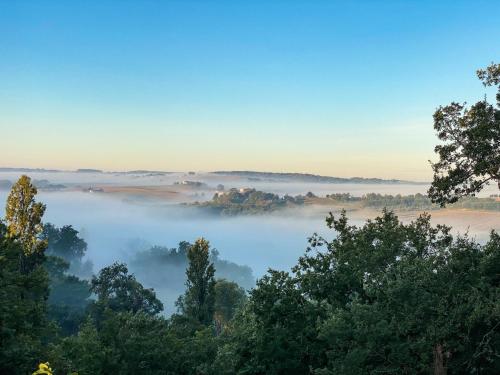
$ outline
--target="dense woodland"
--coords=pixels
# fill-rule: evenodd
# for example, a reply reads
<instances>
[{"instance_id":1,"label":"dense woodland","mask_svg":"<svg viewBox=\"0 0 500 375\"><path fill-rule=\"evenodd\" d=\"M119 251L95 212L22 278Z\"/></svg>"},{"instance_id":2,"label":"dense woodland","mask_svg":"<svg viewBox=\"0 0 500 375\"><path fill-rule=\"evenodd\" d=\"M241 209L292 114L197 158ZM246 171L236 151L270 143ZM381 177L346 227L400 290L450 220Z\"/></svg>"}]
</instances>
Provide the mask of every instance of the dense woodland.
<instances>
[{"instance_id":1,"label":"dense woodland","mask_svg":"<svg viewBox=\"0 0 500 375\"><path fill-rule=\"evenodd\" d=\"M152 249L146 254L159 262L153 272L162 272L162 259L175 259L186 266L185 292L177 301L178 312L168 317L162 314L163 305L152 289L145 288L124 263L111 264L89 278L93 265L82 261L87 246L70 225L59 228L43 223L44 205L36 201L36 189L28 177L23 176L13 187L7 201L5 217L0 226L0 373L29 374L42 362L49 362L54 374L309 374L430 374L500 374L500 236L492 231L489 241L482 245L467 236L453 237L446 226L431 227L429 216L423 215L411 224L402 224L393 212L384 209L380 216L359 227L350 225L345 213L327 218L326 225L332 230L331 239L312 235L309 248L290 272L271 270L248 291L234 282L216 278L216 267L222 264L211 250L208 241L201 238L192 244L182 242L178 249Z\"/></svg>"}]
</instances>

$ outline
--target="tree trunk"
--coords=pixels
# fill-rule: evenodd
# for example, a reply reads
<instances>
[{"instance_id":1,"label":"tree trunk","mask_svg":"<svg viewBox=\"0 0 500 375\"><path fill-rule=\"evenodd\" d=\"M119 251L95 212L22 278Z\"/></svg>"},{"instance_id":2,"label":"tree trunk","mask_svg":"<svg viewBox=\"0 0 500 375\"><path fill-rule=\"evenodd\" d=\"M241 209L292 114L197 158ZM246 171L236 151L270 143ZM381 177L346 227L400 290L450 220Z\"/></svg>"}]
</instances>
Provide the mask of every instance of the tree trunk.
<instances>
[{"instance_id":1,"label":"tree trunk","mask_svg":"<svg viewBox=\"0 0 500 375\"><path fill-rule=\"evenodd\" d=\"M434 356L433 365L433 374L436 375L446 375L447 371L444 362L444 357L443 348L441 344L437 344L434 348L433 358Z\"/></svg>"}]
</instances>

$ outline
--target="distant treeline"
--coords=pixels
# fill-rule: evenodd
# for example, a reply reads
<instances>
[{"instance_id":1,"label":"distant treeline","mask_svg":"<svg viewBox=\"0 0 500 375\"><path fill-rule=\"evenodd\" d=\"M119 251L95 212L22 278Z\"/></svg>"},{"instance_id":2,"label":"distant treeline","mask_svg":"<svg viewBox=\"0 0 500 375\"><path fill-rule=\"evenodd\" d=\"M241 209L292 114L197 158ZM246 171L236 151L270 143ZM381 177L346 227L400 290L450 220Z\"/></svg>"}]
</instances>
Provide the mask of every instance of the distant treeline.
<instances>
[{"instance_id":1,"label":"distant treeline","mask_svg":"<svg viewBox=\"0 0 500 375\"><path fill-rule=\"evenodd\" d=\"M158 289L166 287L170 290L181 294L185 286L185 270L188 265L188 251L192 244L185 241L181 241L177 248L170 248L162 246L154 246L148 249L137 252L130 263L130 267L138 276L143 282ZM255 280L251 268L247 266L237 264L220 258L217 249L211 249L210 254L210 260L214 264L216 271L216 277L236 282L247 290L255 286Z\"/></svg>"},{"instance_id":2,"label":"distant treeline","mask_svg":"<svg viewBox=\"0 0 500 375\"><path fill-rule=\"evenodd\" d=\"M339 193L327 195L323 198L317 196L310 192L304 195L291 196L287 195L281 196L252 189L232 189L228 191L215 194L211 201L203 202L197 202L191 205L202 209L210 213L224 216L247 215L267 213L286 208L300 207L309 204L327 205L332 204L355 208L369 208L380 209L385 208L402 211L438 210L440 206L431 202L430 198L422 194L408 195L386 195L370 193L357 198L348 193ZM465 197L447 207L452 208L460 208L478 210L500 211L500 201L493 197L487 198Z\"/></svg>"},{"instance_id":3,"label":"distant treeline","mask_svg":"<svg viewBox=\"0 0 500 375\"><path fill-rule=\"evenodd\" d=\"M338 202L359 202L363 207L378 208L385 208L403 210L433 210L440 209L440 205L432 203L431 199L424 195L418 193L414 195L384 195L375 193L371 193L358 197L351 196L349 193L340 194L338 193L325 196L331 200ZM477 210L485 210L500 211L500 201L493 197L487 198L465 197L447 207L452 208L461 208Z\"/></svg>"},{"instance_id":4,"label":"distant treeline","mask_svg":"<svg viewBox=\"0 0 500 375\"><path fill-rule=\"evenodd\" d=\"M65 185L61 184L54 184L49 182L48 180L44 179L39 180L35 179L33 183L38 189L43 190L59 190L64 189L67 187ZM0 180L0 190L6 190L10 189L13 185L13 183L9 180Z\"/></svg>"}]
</instances>

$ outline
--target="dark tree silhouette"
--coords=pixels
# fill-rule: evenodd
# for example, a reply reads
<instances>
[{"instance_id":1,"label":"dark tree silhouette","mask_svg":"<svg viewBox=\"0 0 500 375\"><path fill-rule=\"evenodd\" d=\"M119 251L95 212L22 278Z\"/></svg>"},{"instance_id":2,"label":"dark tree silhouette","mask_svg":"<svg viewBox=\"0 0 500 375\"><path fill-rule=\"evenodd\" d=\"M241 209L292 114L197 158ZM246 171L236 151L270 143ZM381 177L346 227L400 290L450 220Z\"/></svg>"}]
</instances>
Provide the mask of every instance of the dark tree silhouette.
<instances>
[{"instance_id":1,"label":"dark tree silhouette","mask_svg":"<svg viewBox=\"0 0 500 375\"><path fill-rule=\"evenodd\" d=\"M491 182L496 182L500 188L500 64L492 64L484 70L480 70L476 73L485 86L498 86L498 91L496 97L496 105L488 103L486 99L478 102L468 109L465 104L453 103L447 106L438 108L434 115L434 127L440 140L445 143L435 147L435 151L439 156L439 161L432 165L434 172L434 179L428 193L433 202L438 203L442 206L446 204L456 202L461 196L472 195L482 190L485 185Z\"/></svg>"}]
</instances>

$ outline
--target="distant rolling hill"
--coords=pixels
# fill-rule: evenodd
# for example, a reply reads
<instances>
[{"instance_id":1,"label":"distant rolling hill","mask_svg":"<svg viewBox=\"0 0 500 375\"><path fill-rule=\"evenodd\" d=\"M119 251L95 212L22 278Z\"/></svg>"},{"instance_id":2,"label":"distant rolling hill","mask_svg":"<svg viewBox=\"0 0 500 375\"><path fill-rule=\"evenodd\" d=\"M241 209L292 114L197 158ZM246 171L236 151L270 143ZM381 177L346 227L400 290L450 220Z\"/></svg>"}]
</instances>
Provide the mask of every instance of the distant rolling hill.
<instances>
[{"instance_id":1,"label":"distant rolling hill","mask_svg":"<svg viewBox=\"0 0 500 375\"><path fill-rule=\"evenodd\" d=\"M416 184L414 185L429 184L426 182L420 182L391 179L369 178L358 177L346 178L326 176L302 173L292 173L270 172L246 171L214 171L212 174L244 177L253 179L269 180L287 182L299 182L322 183L348 183L371 184Z\"/></svg>"}]
</instances>

